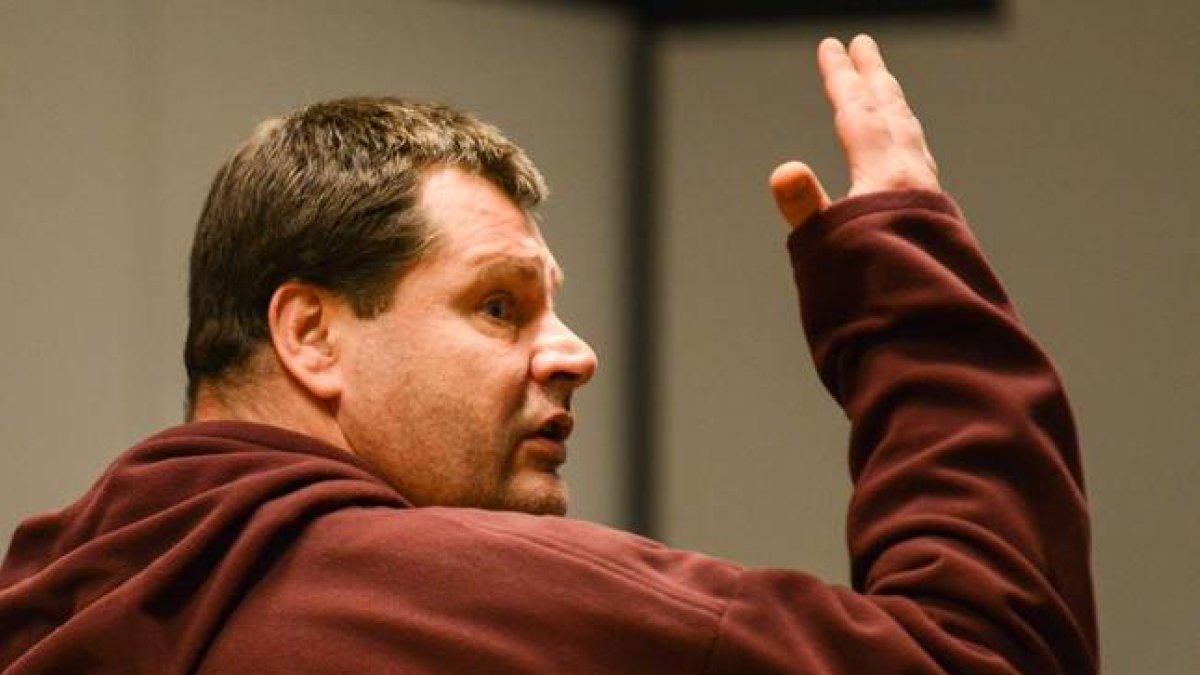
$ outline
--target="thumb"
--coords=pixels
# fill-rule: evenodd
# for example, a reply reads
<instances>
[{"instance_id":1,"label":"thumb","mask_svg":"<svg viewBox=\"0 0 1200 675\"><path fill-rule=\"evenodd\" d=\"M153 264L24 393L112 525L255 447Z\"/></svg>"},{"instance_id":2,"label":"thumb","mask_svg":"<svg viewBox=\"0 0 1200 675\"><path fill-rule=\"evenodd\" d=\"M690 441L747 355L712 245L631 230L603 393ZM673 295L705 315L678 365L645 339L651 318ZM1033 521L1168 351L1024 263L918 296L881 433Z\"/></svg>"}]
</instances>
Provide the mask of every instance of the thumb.
<instances>
[{"instance_id":1,"label":"thumb","mask_svg":"<svg viewBox=\"0 0 1200 675\"><path fill-rule=\"evenodd\" d=\"M801 162L790 161L782 164L773 171L770 177L770 186L779 211L793 229L800 226L816 213L829 207L832 202L812 169Z\"/></svg>"}]
</instances>

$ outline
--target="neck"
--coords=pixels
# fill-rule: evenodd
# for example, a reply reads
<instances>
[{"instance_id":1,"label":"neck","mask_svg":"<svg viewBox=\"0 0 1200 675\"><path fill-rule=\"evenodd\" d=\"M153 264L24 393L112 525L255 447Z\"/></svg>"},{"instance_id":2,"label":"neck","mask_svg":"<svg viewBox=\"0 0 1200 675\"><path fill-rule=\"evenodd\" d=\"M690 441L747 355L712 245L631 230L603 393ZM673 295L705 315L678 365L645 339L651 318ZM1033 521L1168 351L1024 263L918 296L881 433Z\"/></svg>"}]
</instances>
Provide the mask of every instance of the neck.
<instances>
[{"instance_id":1,"label":"neck","mask_svg":"<svg viewBox=\"0 0 1200 675\"><path fill-rule=\"evenodd\" d=\"M190 421L207 421L228 420L261 423L289 430L315 438L352 453L350 446L327 403L316 399L290 377L274 368L275 372L254 378L254 382L203 382L198 388L194 410Z\"/></svg>"}]
</instances>

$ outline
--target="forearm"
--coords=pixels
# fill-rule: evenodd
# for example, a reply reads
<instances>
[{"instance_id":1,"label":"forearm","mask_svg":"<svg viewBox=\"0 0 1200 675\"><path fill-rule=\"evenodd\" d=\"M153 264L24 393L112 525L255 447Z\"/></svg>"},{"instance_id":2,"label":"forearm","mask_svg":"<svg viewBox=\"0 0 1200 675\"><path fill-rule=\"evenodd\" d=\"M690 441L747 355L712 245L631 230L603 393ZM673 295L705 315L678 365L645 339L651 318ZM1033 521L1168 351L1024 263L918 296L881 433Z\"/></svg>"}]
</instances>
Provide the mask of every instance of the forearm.
<instances>
[{"instance_id":1,"label":"forearm","mask_svg":"<svg viewBox=\"0 0 1200 675\"><path fill-rule=\"evenodd\" d=\"M821 378L852 421L851 466L856 488L848 519L855 589L868 595L952 672L1090 672L1096 671L1096 646L1089 566L1087 518L1076 438L1065 396L1051 364L1022 326L950 200L933 192L888 192L840 203L795 231L790 240L806 331Z\"/></svg>"}]
</instances>

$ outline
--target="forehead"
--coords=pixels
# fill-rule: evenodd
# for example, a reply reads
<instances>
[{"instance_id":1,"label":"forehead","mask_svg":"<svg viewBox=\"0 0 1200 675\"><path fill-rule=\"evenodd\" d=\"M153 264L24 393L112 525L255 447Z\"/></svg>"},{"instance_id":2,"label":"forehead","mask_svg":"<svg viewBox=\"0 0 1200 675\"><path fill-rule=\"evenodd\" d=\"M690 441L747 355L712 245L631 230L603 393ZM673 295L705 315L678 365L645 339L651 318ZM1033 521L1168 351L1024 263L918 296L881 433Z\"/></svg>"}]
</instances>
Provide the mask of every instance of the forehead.
<instances>
[{"instance_id":1,"label":"forehead","mask_svg":"<svg viewBox=\"0 0 1200 675\"><path fill-rule=\"evenodd\" d=\"M497 187L486 179L454 167L440 167L431 170L425 178L421 194L421 207L431 228L435 243L430 262L448 264L463 270L486 274L504 268L524 274L546 276L556 287L562 283L562 272L531 216L515 204Z\"/></svg>"}]
</instances>

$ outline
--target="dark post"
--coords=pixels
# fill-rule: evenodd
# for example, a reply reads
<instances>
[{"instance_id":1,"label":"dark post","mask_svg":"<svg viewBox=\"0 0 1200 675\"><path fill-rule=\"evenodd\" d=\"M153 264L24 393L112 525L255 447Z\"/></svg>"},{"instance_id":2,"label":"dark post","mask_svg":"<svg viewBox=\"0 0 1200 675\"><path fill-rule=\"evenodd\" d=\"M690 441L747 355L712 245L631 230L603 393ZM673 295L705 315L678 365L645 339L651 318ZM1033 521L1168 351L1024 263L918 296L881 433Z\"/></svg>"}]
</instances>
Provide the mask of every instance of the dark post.
<instances>
[{"instance_id":1,"label":"dark post","mask_svg":"<svg viewBox=\"0 0 1200 675\"><path fill-rule=\"evenodd\" d=\"M657 281L656 173L657 77L656 62L658 27L645 12L636 15L629 62L628 137L627 205L625 248L628 257L625 295L628 311L625 323L628 366L625 403L627 437L626 480L628 504L627 525L630 530L649 537L656 536L656 501L653 495L657 479L657 466L655 449L657 400L657 360L655 356Z\"/></svg>"}]
</instances>

